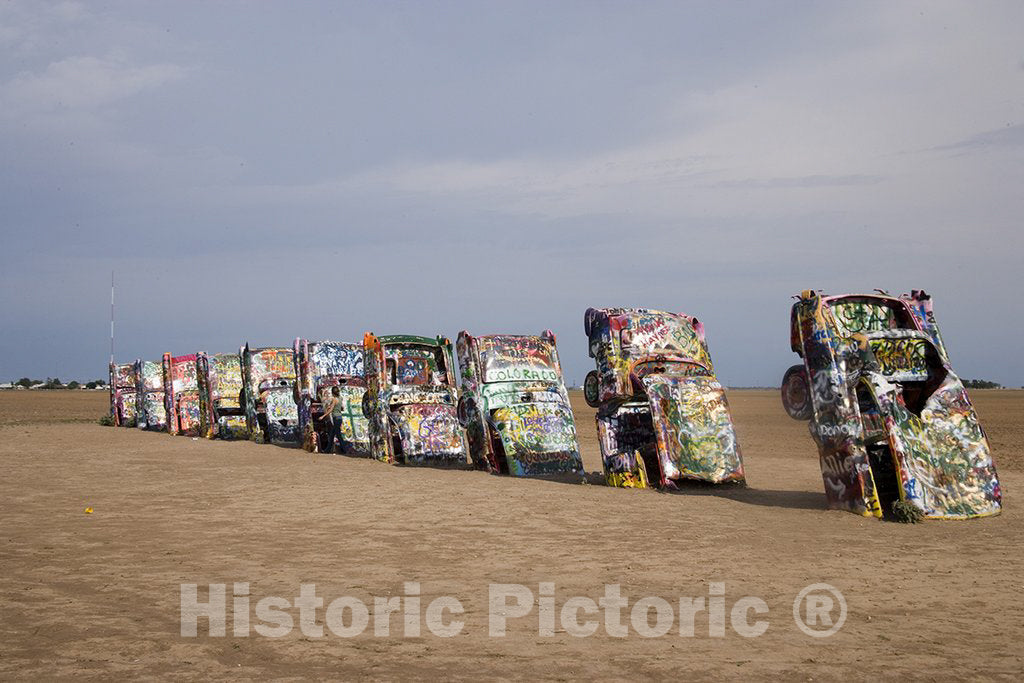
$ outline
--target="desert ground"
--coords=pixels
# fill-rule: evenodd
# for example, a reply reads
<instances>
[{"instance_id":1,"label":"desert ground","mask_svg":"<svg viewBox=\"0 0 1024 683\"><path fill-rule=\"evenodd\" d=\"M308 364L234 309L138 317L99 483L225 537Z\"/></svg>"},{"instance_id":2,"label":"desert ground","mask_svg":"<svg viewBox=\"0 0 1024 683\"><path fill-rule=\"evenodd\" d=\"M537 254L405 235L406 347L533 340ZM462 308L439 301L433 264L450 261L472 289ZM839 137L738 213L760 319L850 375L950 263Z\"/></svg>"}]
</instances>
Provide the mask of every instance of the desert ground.
<instances>
[{"instance_id":1,"label":"desert ground","mask_svg":"<svg viewBox=\"0 0 1024 683\"><path fill-rule=\"evenodd\" d=\"M994 450L1006 500L1003 515L987 519L902 525L826 510L817 454L805 426L786 417L775 391L734 390L729 395L747 471L749 488L688 487L677 493L613 489L600 485L514 479L477 472L401 468L367 460L240 442L218 442L100 426L108 401L103 392L0 392L0 679L63 677L306 677L571 679L793 677L801 680L1019 678L1024 668L1024 573L1020 562L1024 533L1017 493L1023 490L1024 391L975 391L972 395ZM453 596L465 607L459 635L403 637L402 614L392 615L390 637L375 636L373 622L357 637L304 635L298 624L285 636L233 635L230 611L226 637L212 636L201 618L197 638L180 635L180 584L197 584L203 601L209 584L227 584L229 607L235 582L248 582L250 604L270 595L293 600L302 584L313 584L325 603L348 595L373 606L373 598L408 595L403 582L419 582L423 609L437 596ZM602 615L585 615L600 625L590 637L574 637L556 620L553 635L540 634L537 606L527 616L509 619L506 637L488 635L488 584L522 584L539 600L541 583L554 583L556 611L574 596L601 599L607 584L618 584L630 602L656 595L678 608L680 598L709 598L712 583L725 583L725 636L710 636L707 611L694 616L694 636L680 635L678 624L661 637L610 637ZM822 581L840 589L848 605L846 622L832 637L811 638L796 627L792 603L802 588ZM730 607L743 596L759 596L769 607L764 635L746 638L729 625ZM576 395L577 419L588 473L601 470L592 412Z\"/></svg>"}]
</instances>

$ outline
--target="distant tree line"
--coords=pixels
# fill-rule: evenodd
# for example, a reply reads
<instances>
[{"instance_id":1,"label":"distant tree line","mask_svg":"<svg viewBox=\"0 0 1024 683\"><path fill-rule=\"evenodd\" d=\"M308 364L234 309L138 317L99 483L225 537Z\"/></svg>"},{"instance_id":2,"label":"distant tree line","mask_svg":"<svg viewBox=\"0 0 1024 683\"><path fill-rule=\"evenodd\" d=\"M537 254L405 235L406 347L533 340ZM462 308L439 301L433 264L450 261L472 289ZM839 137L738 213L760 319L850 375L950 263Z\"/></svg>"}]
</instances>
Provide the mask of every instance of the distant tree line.
<instances>
[{"instance_id":1,"label":"distant tree line","mask_svg":"<svg viewBox=\"0 0 1024 683\"><path fill-rule=\"evenodd\" d=\"M964 387L975 389L995 389L1002 388L1002 385L991 381L976 379L963 380Z\"/></svg>"},{"instance_id":2,"label":"distant tree line","mask_svg":"<svg viewBox=\"0 0 1024 683\"><path fill-rule=\"evenodd\" d=\"M66 385L61 382L59 378L48 378L44 381L24 377L13 383L16 386L22 386L26 388L34 388L50 390L59 389L77 389L82 388L82 384L74 380L70 381ZM99 379L84 383L85 389L94 389L104 387L108 384L105 380Z\"/></svg>"}]
</instances>

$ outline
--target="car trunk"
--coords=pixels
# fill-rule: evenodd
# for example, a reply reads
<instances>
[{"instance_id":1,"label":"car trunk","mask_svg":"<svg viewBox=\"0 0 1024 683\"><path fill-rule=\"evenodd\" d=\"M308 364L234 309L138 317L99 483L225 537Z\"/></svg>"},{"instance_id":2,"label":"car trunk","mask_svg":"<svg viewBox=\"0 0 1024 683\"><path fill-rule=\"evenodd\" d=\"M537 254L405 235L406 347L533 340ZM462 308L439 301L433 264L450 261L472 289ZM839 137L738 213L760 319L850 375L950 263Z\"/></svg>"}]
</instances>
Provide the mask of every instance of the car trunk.
<instances>
[{"instance_id":1,"label":"car trunk","mask_svg":"<svg viewBox=\"0 0 1024 683\"><path fill-rule=\"evenodd\" d=\"M657 439L658 452L664 479L690 478L717 483L729 481L742 481L744 477L741 457L723 388L716 380L707 377L663 375L654 374L643 377L643 385L648 397Z\"/></svg>"}]
</instances>

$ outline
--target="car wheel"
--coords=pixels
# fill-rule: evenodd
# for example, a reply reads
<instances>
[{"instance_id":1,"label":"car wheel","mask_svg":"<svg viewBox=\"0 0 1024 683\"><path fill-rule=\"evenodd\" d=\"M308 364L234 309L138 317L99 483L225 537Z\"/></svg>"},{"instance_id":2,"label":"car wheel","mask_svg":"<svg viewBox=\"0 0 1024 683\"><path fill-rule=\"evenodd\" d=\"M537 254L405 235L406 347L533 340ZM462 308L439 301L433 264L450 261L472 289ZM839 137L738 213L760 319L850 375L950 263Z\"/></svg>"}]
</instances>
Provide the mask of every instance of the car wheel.
<instances>
[{"instance_id":1,"label":"car wheel","mask_svg":"<svg viewBox=\"0 0 1024 683\"><path fill-rule=\"evenodd\" d=\"M471 398L463 396L459 400L457 406L457 416L460 426L465 429L469 426L476 412L475 401Z\"/></svg>"},{"instance_id":2,"label":"car wheel","mask_svg":"<svg viewBox=\"0 0 1024 683\"><path fill-rule=\"evenodd\" d=\"M370 397L369 393L364 393L362 398L361 405L363 416L368 419L372 418L371 417L372 409L371 404Z\"/></svg>"},{"instance_id":3,"label":"car wheel","mask_svg":"<svg viewBox=\"0 0 1024 683\"><path fill-rule=\"evenodd\" d=\"M590 371L585 378L583 390L585 400L588 406L595 408L599 406L599 389L600 379L597 371Z\"/></svg>"},{"instance_id":4,"label":"car wheel","mask_svg":"<svg viewBox=\"0 0 1024 683\"><path fill-rule=\"evenodd\" d=\"M812 405L809 381L806 369L803 365L795 365L788 369L784 376L781 388L781 395L784 408L790 417L797 420L809 420L812 416Z\"/></svg>"}]
</instances>

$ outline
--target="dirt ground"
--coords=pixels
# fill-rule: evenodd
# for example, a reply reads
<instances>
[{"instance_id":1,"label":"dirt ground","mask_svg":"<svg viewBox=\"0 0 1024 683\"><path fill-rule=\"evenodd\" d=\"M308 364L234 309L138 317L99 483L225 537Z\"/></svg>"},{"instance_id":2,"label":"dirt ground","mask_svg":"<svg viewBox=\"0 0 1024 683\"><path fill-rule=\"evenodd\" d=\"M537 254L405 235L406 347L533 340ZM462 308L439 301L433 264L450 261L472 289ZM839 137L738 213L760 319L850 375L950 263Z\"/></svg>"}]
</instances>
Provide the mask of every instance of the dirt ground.
<instances>
[{"instance_id":1,"label":"dirt ground","mask_svg":"<svg viewBox=\"0 0 1024 683\"><path fill-rule=\"evenodd\" d=\"M674 494L498 477L478 472L399 468L365 460L238 442L213 442L95 425L107 406L104 392L0 392L0 678L104 677L307 677L568 679L794 677L802 680L1019 677L1024 666L1021 550L1024 530L1016 495L1021 488L1024 391L977 391L972 394L995 451L1006 503L1002 516L980 520L899 525L826 509L816 452L804 425L786 418L775 391L733 391L729 394L747 470L749 489L692 487ZM283 637L232 635L245 599L231 612L233 582L248 582L255 628L257 600L271 595L293 600L302 584L312 584L325 602L348 596L372 606L374 597L409 596L402 582L420 582L422 612L438 596L454 596L464 607L462 632L444 639L422 627L420 637L402 637L402 614L392 615L390 637L374 636L374 621L357 637L303 635L298 623ZM672 605L674 626L662 637L642 637L623 611L628 637L610 637L604 613L578 615L599 625L590 637L573 637L556 616L553 636L541 635L538 611L509 620L505 638L488 635L488 584L522 584L539 600L541 583L553 582L556 611L577 595L597 600L615 583L630 602L657 595ZM815 583L831 583L847 601L847 620L831 638L806 636L795 624L793 603L801 589ZM206 619L200 619L198 638L180 635L181 584L198 584L201 601L209 584L227 584L228 636L210 636ZM707 611L696 613L693 636L680 635L680 598L710 598L714 583L724 583L725 636L712 635ZM769 613L746 615L769 625L763 635L745 638L730 624L730 609L745 595L764 599ZM601 470L592 412L578 400L577 415L587 471Z\"/></svg>"}]
</instances>

